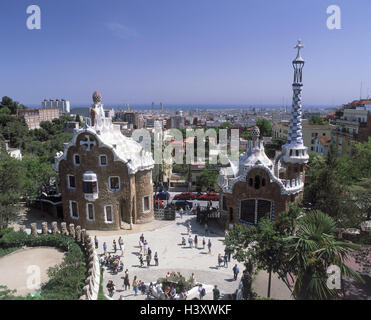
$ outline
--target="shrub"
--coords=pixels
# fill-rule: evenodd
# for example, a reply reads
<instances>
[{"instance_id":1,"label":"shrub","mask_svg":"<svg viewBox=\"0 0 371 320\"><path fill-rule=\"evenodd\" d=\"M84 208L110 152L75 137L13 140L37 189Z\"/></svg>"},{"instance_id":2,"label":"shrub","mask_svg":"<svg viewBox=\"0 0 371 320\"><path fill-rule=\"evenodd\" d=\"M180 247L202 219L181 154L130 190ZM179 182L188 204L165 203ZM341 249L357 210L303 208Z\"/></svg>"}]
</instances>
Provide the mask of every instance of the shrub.
<instances>
[{"instance_id":1,"label":"shrub","mask_svg":"<svg viewBox=\"0 0 371 320\"><path fill-rule=\"evenodd\" d=\"M18 249L23 246L35 247L44 246L56 247L66 252L63 262L59 265L48 269L49 281L41 287L41 291L40 295L28 295L25 297L14 297L14 291L4 287L0 288L0 299L15 299L38 300L42 299L49 300L77 300L82 294L82 290L85 284L86 271L85 257L81 248L73 238L59 234L55 234L40 235L36 237L29 235L24 232L15 232L11 230L4 233L2 238L0 238L0 257Z\"/></svg>"}]
</instances>

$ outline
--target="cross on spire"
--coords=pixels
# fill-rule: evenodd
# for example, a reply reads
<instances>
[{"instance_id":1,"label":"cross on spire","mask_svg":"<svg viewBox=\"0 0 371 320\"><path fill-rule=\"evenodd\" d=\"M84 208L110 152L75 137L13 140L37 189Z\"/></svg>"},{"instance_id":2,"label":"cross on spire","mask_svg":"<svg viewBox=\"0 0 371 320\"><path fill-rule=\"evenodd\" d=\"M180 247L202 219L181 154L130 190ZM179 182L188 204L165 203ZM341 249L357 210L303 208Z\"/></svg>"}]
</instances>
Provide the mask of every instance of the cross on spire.
<instances>
[{"instance_id":1,"label":"cross on spire","mask_svg":"<svg viewBox=\"0 0 371 320\"><path fill-rule=\"evenodd\" d=\"M297 55L296 60L300 59L302 60L300 53L300 50L305 47L304 46L301 42L301 39L298 39L298 41L297 45L293 48L298 49L298 51Z\"/></svg>"},{"instance_id":2,"label":"cross on spire","mask_svg":"<svg viewBox=\"0 0 371 320\"><path fill-rule=\"evenodd\" d=\"M82 141L80 141L80 145L81 145L85 146L86 150L90 151L92 148L92 147L96 145L96 141L95 140L91 140L90 136L88 135L86 135L86 140Z\"/></svg>"}]
</instances>

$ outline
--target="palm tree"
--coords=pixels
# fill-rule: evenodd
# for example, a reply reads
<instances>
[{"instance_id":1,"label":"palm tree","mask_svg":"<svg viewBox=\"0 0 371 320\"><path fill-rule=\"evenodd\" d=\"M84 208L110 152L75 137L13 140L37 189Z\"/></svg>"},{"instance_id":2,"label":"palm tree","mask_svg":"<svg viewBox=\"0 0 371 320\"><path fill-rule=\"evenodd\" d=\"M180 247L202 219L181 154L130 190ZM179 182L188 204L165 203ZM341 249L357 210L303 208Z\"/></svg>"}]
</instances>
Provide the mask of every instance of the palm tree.
<instances>
[{"instance_id":1,"label":"palm tree","mask_svg":"<svg viewBox=\"0 0 371 320\"><path fill-rule=\"evenodd\" d=\"M348 267L345 263L352 250L360 248L359 246L351 243L338 241L335 237L335 221L329 216L320 211L312 211L305 216L299 219L295 235L287 238L289 255L296 278L293 290L293 295L296 299L313 300L335 299L340 297L340 290L327 288L327 280L329 276L327 272L329 266L334 265L339 267L341 272L341 276L351 277L359 281L363 281L359 274L352 269Z\"/></svg>"}]
</instances>

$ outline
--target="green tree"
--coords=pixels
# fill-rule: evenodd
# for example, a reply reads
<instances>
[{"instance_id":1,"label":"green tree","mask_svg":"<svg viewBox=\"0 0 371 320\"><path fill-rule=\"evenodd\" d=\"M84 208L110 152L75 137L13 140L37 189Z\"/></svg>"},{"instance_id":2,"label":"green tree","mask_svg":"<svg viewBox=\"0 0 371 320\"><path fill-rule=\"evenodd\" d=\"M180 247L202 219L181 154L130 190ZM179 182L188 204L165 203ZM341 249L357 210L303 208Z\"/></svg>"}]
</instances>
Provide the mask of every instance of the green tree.
<instances>
[{"instance_id":1,"label":"green tree","mask_svg":"<svg viewBox=\"0 0 371 320\"><path fill-rule=\"evenodd\" d=\"M319 211L313 211L298 220L298 229L295 235L287 238L288 245L287 246L289 255L295 270L296 279L294 285L293 294L296 299L313 300L323 300L339 298L340 294L339 290L328 288L327 283L328 276L327 271L330 265L339 266L342 277L350 277L362 282L362 278L353 270L346 265L345 262L354 249L359 249L359 246L348 242L337 241L334 235L335 231L335 221L327 215Z\"/></svg>"},{"instance_id":2,"label":"green tree","mask_svg":"<svg viewBox=\"0 0 371 320\"><path fill-rule=\"evenodd\" d=\"M266 118L261 118L256 121L256 125L259 127L261 136L266 137L271 137L272 135L272 126L269 120L265 119Z\"/></svg>"},{"instance_id":3,"label":"green tree","mask_svg":"<svg viewBox=\"0 0 371 320\"><path fill-rule=\"evenodd\" d=\"M214 170L206 169L202 171L200 175L200 180L199 180L201 188L204 188L208 190L216 190L217 186L217 184L218 172Z\"/></svg>"},{"instance_id":4,"label":"green tree","mask_svg":"<svg viewBox=\"0 0 371 320\"><path fill-rule=\"evenodd\" d=\"M34 156L25 156L22 162L25 174L24 183L24 187L23 191L25 196L29 198L34 198L40 196L45 187L50 185L52 181L57 181L56 173L52 167L51 163L41 161L40 157Z\"/></svg>"},{"instance_id":5,"label":"green tree","mask_svg":"<svg viewBox=\"0 0 371 320\"><path fill-rule=\"evenodd\" d=\"M309 123L309 124L314 125L323 125L328 124L328 122L319 116L317 115L313 115L310 120Z\"/></svg>"},{"instance_id":6,"label":"green tree","mask_svg":"<svg viewBox=\"0 0 371 320\"><path fill-rule=\"evenodd\" d=\"M22 192L23 188L24 174L22 170L21 161L13 158L8 155L6 151L0 149L0 229L8 226L10 222L14 220L19 210L18 202L19 202Z\"/></svg>"}]
</instances>

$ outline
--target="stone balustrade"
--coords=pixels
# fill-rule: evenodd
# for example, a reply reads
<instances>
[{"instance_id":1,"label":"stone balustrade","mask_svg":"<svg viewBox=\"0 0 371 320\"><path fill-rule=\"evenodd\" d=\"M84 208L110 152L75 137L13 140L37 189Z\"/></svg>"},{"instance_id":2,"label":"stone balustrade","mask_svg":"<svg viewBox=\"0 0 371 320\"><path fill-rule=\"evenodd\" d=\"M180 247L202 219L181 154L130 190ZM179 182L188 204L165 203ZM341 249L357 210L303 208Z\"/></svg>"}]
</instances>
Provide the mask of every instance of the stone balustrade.
<instances>
[{"instance_id":1,"label":"stone balustrade","mask_svg":"<svg viewBox=\"0 0 371 320\"><path fill-rule=\"evenodd\" d=\"M85 281L85 285L83 288L83 294L78 300L97 300L100 282L100 270L99 259L94 246L93 241L89 234L85 229L81 229L81 226L76 226L76 228L74 224L69 224L69 230L67 230L67 224L62 221L60 231L58 228L58 222L51 222L51 230L49 231L47 222L41 222L41 234L60 234L73 237L77 243L81 245L84 254L86 258L86 262L87 272L88 276ZM31 235L35 236L39 236L36 223L31 223ZM25 226L21 226L20 231L25 232Z\"/></svg>"}]
</instances>

